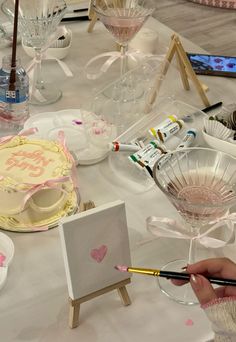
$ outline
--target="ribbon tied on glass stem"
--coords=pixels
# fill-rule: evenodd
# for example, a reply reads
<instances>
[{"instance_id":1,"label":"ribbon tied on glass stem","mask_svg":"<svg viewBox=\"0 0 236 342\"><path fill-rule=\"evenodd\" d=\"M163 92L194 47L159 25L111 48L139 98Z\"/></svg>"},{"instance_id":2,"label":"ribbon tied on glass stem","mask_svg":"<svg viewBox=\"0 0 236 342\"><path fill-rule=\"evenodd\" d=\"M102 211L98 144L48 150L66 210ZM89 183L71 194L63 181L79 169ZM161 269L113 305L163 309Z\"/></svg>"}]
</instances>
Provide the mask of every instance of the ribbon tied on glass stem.
<instances>
[{"instance_id":1,"label":"ribbon tied on glass stem","mask_svg":"<svg viewBox=\"0 0 236 342\"><path fill-rule=\"evenodd\" d=\"M184 228L183 229L184 224L182 224L173 219L162 217L158 217L152 216L148 217L146 221L147 225L147 230L157 238L160 237L172 238L190 240L196 240L202 245L208 248L219 248L234 243L235 239L235 230L234 226L236 222L236 213L231 213L224 216L213 222L209 222L209 226L203 232L199 232L196 236L193 236L191 232ZM217 233L217 230L223 231L223 236L215 237L213 233Z\"/></svg>"},{"instance_id":2,"label":"ribbon tied on glass stem","mask_svg":"<svg viewBox=\"0 0 236 342\"><path fill-rule=\"evenodd\" d=\"M152 56L151 54L143 54L142 52L138 51L130 51L126 52L126 55L124 56L121 51L111 51L113 52L109 52L98 55L93 58L86 64L85 68L85 72L88 79L93 80L97 79L107 72L110 67L111 67L113 63L119 59L124 58L129 58L134 62L138 62L142 59ZM107 58L105 62L104 62L98 71L94 73L90 72L89 73L89 68L93 63L105 58L106 56Z\"/></svg>"},{"instance_id":3,"label":"ribbon tied on glass stem","mask_svg":"<svg viewBox=\"0 0 236 342\"><path fill-rule=\"evenodd\" d=\"M65 26L61 26L56 29L56 30L49 38L46 44L42 47L41 52L42 59L39 55L36 55L26 68L26 71L28 75L31 82L30 83L30 94L34 94L38 99L43 101L44 100L38 89L37 90L35 86L36 75L35 77L36 70L37 65L41 63L41 59L54 60L57 62L67 77L71 77L74 75L73 74L66 63L55 57L50 55L48 52L46 56L46 52L50 46L56 42L59 38L66 35L67 33Z\"/></svg>"}]
</instances>

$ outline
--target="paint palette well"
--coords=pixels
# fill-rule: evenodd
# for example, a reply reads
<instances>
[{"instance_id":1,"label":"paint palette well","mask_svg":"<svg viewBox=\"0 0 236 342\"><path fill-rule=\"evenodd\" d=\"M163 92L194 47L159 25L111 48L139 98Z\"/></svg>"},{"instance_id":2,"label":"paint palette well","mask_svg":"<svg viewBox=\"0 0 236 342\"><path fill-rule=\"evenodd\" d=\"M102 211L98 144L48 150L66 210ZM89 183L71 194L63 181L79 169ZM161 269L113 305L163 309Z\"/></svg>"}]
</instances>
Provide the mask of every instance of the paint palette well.
<instances>
[{"instance_id":1,"label":"paint palette well","mask_svg":"<svg viewBox=\"0 0 236 342\"><path fill-rule=\"evenodd\" d=\"M95 114L81 109L67 109L55 112L46 112L31 116L24 124L24 130L34 127L38 128L38 132L31 136L33 140L35 138L50 140L57 140L57 138L59 131L63 131L65 135L66 143L76 162L76 164L84 165L88 165L96 163L106 158L109 152L107 142L112 140L116 135L116 131L114 127L108 125Z\"/></svg>"}]
</instances>

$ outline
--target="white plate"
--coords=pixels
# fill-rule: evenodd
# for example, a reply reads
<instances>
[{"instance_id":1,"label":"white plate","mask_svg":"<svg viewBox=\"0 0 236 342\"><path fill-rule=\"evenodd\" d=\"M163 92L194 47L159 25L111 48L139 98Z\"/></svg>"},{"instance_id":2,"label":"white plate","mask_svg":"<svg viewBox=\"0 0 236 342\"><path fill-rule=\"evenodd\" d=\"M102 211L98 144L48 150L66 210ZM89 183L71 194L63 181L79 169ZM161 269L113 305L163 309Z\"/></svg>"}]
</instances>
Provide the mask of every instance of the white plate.
<instances>
[{"instance_id":1,"label":"white plate","mask_svg":"<svg viewBox=\"0 0 236 342\"><path fill-rule=\"evenodd\" d=\"M7 277L8 267L10 264L13 258L14 254L14 245L12 240L5 234L0 232L0 253L2 253L6 258L3 263L3 267L0 267L0 289L3 287L6 281Z\"/></svg>"},{"instance_id":2,"label":"white plate","mask_svg":"<svg viewBox=\"0 0 236 342\"><path fill-rule=\"evenodd\" d=\"M235 144L219 139L208 134L203 130L202 133L204 139L207 144L208 145L212 148L232 155L236 157L236 144Z\"/></svg>"},{"instance_id":3,"label":"white plate","mask_svg":"<svg viewBox=\"0 0 236 342\"><path fill-rule=\"evenodd\" d=\"M83 118L94 116L97 119L96 115L90 112L84 110L78 109L67 109L62 111L41 113L36 115L31 116L24 124L24 129L28 129L36 126L39 131L30 137L35 138L50 140L55 140L56 131L63 130L64 128L65 134L65 138L68 139L68 148L72 153L74 157L77 164L88 165L96 163L106 158L109 152L108 148L104 148L98 147L95 144L91 143L91 138L86 128L86 125L75 125L73 120L83 121ZM73 134L73 142L71 139L71 134L67 133L66 128L68 128L68 133L71 128L75 132L77 129L77 142L78 140L77 147L75 143L76 136Z\"/></svg>"}]
</instances>

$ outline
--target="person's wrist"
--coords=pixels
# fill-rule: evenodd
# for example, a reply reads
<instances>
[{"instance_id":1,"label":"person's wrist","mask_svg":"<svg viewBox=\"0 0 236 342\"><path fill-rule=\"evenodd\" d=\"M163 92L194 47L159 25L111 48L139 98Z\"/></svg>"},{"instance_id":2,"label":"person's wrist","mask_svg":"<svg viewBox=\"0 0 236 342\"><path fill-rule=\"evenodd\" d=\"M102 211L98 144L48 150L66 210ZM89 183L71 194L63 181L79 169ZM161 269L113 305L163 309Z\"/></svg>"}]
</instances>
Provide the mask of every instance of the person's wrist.
<instances>
[{"instance_id":1,"label":"person's wrist","mask_svg":"<svg viewBox=\"0 0 236 342\"><path fill-rule=\"evenodd\" d=\"M213 306L228 302L235 302L235 306L236 304L236 296L232 296L228 297L224 297L213 299L206 303L201 305L201 308L205 310L206 309Z\"/></svg>"}]
</instances>

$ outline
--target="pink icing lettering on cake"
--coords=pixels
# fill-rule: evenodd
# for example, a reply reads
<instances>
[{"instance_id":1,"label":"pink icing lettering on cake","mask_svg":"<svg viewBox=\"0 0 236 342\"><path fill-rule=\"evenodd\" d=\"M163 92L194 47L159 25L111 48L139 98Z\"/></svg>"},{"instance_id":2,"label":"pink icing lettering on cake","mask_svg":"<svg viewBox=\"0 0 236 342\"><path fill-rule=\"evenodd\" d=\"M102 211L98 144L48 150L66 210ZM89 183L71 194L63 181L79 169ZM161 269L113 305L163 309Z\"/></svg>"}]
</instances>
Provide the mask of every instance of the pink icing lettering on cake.
<instances>
[{"instance_id":1,"label":"pink icing lettering on cake","mask_svg":"<svg viewBox=\"0 0 236 342\"><path fill-rule=\"evenodd\" d=\"M38 164L42 163L42 166L46 166L52 161L54 160L50 159L46 159L44 155L43 151L39 150L37 150L33 152L29 152L21 150L20 151L12 153L13 155L17 157L18 156L23 158L21 159L27 159L25 158L31 159L37 163Z\"/></svg>"},{"instance_id":2,"label":"pink icing lettering on cake","mask_svg":"<svg viewBox=\"0 0 236 342\"><path fill-rule=\"evenodd\" d=\"M53 159L48 159L43 155L43 151L37 150L33 152L29 152L21 150L20 151L14 152L11 155L7 160L5 164L9 166L5 169L8 171L14 168L14 167L23 170L27 170L32 171L34 172L29 172L29 176L32 177L38 177L42 175L45 171L45 167L51 162L55 162L54 161Z\"/></svg>"}]
</instances>

